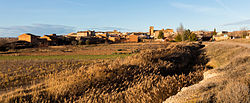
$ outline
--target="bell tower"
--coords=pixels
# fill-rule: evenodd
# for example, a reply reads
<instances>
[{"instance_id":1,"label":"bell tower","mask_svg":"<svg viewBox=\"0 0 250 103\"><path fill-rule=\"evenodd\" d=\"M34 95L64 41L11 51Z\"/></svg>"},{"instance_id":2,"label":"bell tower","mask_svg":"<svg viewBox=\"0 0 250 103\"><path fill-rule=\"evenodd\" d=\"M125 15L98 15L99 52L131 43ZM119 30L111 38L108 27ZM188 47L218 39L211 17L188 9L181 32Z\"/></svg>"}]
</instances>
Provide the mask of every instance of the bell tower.
<instances>
[{"instance_id":1,"label":"bell tower","mask_svg":"<svg viewBox=\"0 0 250 103\"><path fill-rule=\"evenodd\" d=\"M152 36L154 33L154 26L150 26L149 32L149 36L150 34Z\"/></svg>"}]
</instances>

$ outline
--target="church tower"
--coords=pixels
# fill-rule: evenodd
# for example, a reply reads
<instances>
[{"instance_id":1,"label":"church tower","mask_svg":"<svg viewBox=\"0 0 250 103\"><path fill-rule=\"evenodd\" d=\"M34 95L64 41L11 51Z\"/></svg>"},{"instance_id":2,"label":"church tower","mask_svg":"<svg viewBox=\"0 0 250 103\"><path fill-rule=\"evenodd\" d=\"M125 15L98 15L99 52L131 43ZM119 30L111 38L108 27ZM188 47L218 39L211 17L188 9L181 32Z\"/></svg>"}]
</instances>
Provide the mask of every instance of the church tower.
<instances>
[{"instance_id":1,"label":"church tower","mask_svg":"<svg viewBox=\"0 0 250 103\"><path fill-rule=\"evenodd\" d=\"M150 26L149 33L149 34L151 37L154 33L154 26Z\"/></svg>"}]
</instances>

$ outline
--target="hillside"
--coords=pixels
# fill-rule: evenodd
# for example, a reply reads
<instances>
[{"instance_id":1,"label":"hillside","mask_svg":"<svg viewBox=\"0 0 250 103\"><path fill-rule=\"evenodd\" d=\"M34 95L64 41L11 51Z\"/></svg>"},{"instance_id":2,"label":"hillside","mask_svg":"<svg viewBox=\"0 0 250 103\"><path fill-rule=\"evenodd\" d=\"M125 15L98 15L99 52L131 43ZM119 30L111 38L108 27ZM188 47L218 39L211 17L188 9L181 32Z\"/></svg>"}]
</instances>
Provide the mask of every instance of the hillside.
<instances>
[{"instance_id":1,"label":"hillside","mask_svg":"<svg viewBox=\"0 0 250 103\"><path fill-rule=\"evenodd\" d=\"M250 71L250 44L245 41L240 41L235 40L233 41L229 41L209 43L205 46L206 52L210 59L209 63L207 65L213 66L216 69L209 70L203 74L204 79L197 84L187 87L183 88L178 94L167 99L165 103L200 102L224 102L229 103L227 102L238 103L244 103L249 102L249 87L250 79L249 75Z\"/></svg>"}]
</instances>

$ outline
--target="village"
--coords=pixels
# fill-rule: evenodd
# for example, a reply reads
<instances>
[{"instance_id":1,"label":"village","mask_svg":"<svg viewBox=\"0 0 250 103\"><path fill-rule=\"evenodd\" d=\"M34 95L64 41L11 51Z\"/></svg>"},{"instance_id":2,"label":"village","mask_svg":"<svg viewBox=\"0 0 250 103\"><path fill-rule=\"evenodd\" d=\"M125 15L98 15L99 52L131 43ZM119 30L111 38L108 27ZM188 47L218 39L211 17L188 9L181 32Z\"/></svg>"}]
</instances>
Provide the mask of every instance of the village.
<instances>
[{"instance_id":1,"label":"village","mask_svg":"<svg viewBox=\"0 0 250 103\"><path fill-rule=\"evenodd\" d=\"M99 44L106 43L104 44L123 43L128 43L149 42L176 42L178 38L178 35L182 34L185 35L189 35L187 34L183 34L188 31L190 36L192 33L194 37L192 41L218 41L230 39L244 38L249 39L250 30L240 31L236 31L230 32L226 31L216 32L215 28L214 31L201 31L179 30L175 31L172 29L167 29L155 30L153 25L149 27L149 32L120 32L117 30L102 32L104 31L96 31L92 30L73 32L66 35L62 35L52 34L42 36L38 36L34 34L29 33L25 33L18 36L17 40L13 42L9 42L4 45L2 43L1 47L1 51L5 51L11 49L15 49L31 47L46 47L50 46L69 45L80 45ZM180 41L184 41L186 40L178 40ZM181 36L180 39L182 38Z\"/></svg>"}]
</instances>

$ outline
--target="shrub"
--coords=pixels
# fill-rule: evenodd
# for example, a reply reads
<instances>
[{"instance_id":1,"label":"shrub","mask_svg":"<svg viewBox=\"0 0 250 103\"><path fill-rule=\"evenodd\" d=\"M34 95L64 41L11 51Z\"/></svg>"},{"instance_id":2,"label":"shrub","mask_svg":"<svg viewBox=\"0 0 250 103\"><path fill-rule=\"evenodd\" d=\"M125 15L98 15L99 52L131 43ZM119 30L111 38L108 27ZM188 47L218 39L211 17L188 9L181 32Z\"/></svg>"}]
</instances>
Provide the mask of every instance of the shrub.
<instances>
[{"instance_id":1,"label":"shrub","mask_svg":"<svg viewBox=\"0 0 250 103\"><path fill-rule=\"evenodd\" d=\"M177 34L176 38L175 36L175 41L179 42L182 41L187 41L185 40L192 41L197 41L198 38L197 38L196 34L195 34L188 29L189 30L185 30L183 34Z\"/></svg>"},{"instance_id":2,"label":"shrub","mask_svg":"<svg viewBox=\"0 0 250 103\"><path fill-rule=\"evenodd\" d=\"M177 42L181 42L182 40L181 34L177 34L176 38L175 36L175 41Z\"/></svg>"},{"instance_id":3,"label":"shrub","mask_svg":"<svg viewBox=\"0 0 250 103\"><path fill-rule=\"evenodd\" d=\"M77 45L77 41L71 41L72 46L73 45Z\"/></svg>"},{"instance_id":4,"label":"shrub","mask_svg":"<svg viewBox=\"0 0 250 103\"><path fill-rule=\"evenodd\" d=\"M164 37L164 35L163 31L160 31L158 37L156 38L161 39L165 38Z\"/></svg>"},{"instance_id":5,"label":"shrub","mask_svg":"<svg viewBox=\"0 0 250 103\"><path fill-rule=\"evenodd\" d=\"M85 42L86 45L90 45L90 40L88 38Z\"/></svg>"}]
</instances>

